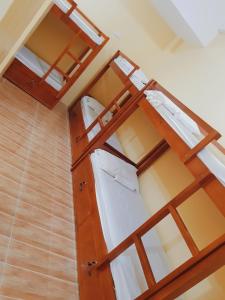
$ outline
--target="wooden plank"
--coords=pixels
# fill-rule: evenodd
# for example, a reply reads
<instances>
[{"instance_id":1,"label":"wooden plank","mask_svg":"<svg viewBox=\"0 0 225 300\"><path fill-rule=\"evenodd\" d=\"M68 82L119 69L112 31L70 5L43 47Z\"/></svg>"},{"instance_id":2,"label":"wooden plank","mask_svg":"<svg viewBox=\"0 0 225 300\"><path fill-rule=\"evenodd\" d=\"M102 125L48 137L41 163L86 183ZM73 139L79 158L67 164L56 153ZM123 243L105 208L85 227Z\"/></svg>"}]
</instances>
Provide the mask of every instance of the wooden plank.
<instances>
[{"instance_id":1,"label":"wooden plank","mask_svg":"<svg viewBox=\"0 0 225 300\"><path fill-rule=\"evenodd\" d=\"M16 59L15 58L9 67L6 71L3 76L18 87L23 90L49 109L51 109L55 106L58 101L56 97L57 93L57 91L46 82L45 81L40 85L40 80L42 79L18 60Z\"/></svg>"},{"instance_id":2,"label":"wooden plank","mask_svg":"<svg viewBox=\"0 0 225 300\"><path fill-rule=\"evenodd\" d=\"M213 130L211 133L207 134L207 136L203 139L195 146L188 151L184 156L183 161L186 164L188 162L195 156L212 141L217 139L221 137L221 136L217 131Z\"/></svg>"},{"instance_id":3,"label":"wooden plank","mask_svg":"<svg viewBox=\"0 0 225 300\"><path fill-rule=\"evenodd\" d=\"M137 163L138 172L137 173L138 176L144 172L147 169L162 155L169 149L169 145L164 139L161 141L152 149L150 151L142 160Z\"/></svg>"},{"instance_id":4,"label":"wooden plank","mask_svg":"<svg viewBox=\"0 0 225 300\"><path fill-rule=\"evenodd\" d=\"M131 160L122 153L120 152L116 149L106 142L107 143L105 143L101 146L101 150L102 149L118 157L124 161L134 166L135 167L137 167L137 165Z\"/></svg>"},{"instance_id":5,"label":"wooden plank","mask_svg":"<svg viewBox=\"0 0 225 300\"><path fill-rule=\"evenodd\" d=\"M193 256L197 255L199 254L199 250L191 235L182 219L176 209L171 204L169 207L169 210L174 220L180 231L187 245Z\"/></svg>"},{"instance_id":6,"label":"wooden plank","mask_svg":"<svg viewBox=\"0 0 225 300\"><path fill-rule=\"evenodd\" d=\"M133 238L136 248L140 261L145 277L148 287L150 288L154 286L155 286L156 282L150 264L141 238L136 235L134 235Z\"/></svg>"}]
</instances>

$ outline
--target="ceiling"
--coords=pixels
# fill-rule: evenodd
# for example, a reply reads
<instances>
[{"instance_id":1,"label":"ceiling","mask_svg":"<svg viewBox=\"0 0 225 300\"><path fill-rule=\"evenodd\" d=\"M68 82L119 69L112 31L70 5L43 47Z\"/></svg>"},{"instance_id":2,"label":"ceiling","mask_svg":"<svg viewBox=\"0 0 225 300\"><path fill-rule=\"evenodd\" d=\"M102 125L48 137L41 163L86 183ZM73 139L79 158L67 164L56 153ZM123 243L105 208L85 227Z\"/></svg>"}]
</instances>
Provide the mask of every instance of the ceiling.
<instances>
[{"instance_id":1,"label":"ceiling","mask_svg":"<svg viewBox=\"0 0 225 300\"><path fill-rule=\"evenodd\" d=\"M0 0L0 21L1 21L7 12L9 8L14 0Z\"/></svg>"},{"instance_id":2,"label":"ceiling","mask_svg":"<svg viewBox=\"0 0 225 300\"><path fill-rule=\"evenodd\" d=\"M168 24L175 33L181 38L192 45L205 47L216 37L219 32L225 32L225 0L156 0L149 0Z\"/></svg>"}]
</instances>

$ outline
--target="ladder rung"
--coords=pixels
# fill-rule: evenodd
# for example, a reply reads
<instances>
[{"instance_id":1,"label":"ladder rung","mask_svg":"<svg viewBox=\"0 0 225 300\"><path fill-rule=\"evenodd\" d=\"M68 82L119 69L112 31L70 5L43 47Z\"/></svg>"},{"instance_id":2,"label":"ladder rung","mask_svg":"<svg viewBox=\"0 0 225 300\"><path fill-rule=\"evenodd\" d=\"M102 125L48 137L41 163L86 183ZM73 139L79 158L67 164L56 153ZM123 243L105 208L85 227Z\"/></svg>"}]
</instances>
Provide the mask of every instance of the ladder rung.
<instances>
[{"instance_id":1,"label":"ladder rung","mask_svg":"<svg viewBox=\"0 0 225 300\"><path fill-rule=\"evenodd\" d=\"M78 63L76 64L81 64L81 61L77 58L68 50L66 53L76 62Z\"/></svg>"},{"instance_id":2,"label":"ladder rung","mask_svg":"<svg viewBox=\"0 0 225 300\"><path fill-rule=\"evenodd\" d=\"M136 248L141 264L145 277L147 284L149 288L154 286L156 283L151 267L149 261L141 238L136 235L135 234L133 238Z\"/></svg>"},{"instance_id":3,"label":"ladder rung","mask_svg":"<svg viewBox=\"0 0 225 300\"><path fill-rule=\"evenodd\" d=\"M181 233L187 245L193 256L196 256L198 253L199 255L199 250L191 235L182 219L179 214L176 208L174 208L171 204L169 207L169 210L173 218Z\"/></svg>"}]
</instances>

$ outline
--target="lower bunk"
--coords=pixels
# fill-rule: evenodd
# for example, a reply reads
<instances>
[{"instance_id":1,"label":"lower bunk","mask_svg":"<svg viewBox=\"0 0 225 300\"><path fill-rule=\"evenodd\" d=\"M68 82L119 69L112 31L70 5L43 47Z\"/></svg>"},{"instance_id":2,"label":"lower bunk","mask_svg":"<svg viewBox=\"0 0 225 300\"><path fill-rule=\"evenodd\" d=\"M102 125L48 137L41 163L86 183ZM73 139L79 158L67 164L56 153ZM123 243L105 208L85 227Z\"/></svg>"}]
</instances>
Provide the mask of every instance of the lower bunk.
<instances>
[{"instance_id":1,"label":"lower bunk","mask_svg":"<svg viewBox=\"0 0 225 300\"><path fill-rule=\"evenodd\" d=\"M139 186L137 174L137 170L134 166L103 150L97 149L90 157L91 164L93 171L93 179L86 179L84 174L79 183L76 176L81 176L80 171L73 176L74 182L78 185L79 193L75 190L75 213L77 222L78 264L83 266L89 262L90 268L98 263L101 257L112 250L149 218L149 215L139 191ZM110 265L115 291L116 299L134 299L143 293L148 288L135 247L133 246L120 256ZM151 265L155 280L159 281L168 274L168 268L165 257L165 254L155 229L145 236L143 242L145 246L146 252ZM97 250L96 245L91 257L85 257L84 262L81 257L85 254L79 252L79 245L84 243L85 237L78 234L79 230L86 224L90 224L90 227L86 229L89 233L93 230L93 240L96 244L101 243L94 224L88 220L94 219L97 207L93 207L96 201L102 231L102 239L104 239L106 246L106 251L104 254ZM87 275L88 271L88 267L84 270L80 270L80 281L81 283ZM80 285L80 294L81 296L87 293L88 287L86 283L85 286ZM81 299L89 299L82 296ZM87 198L87 193L91 194ZM86 276L82 273L86 271ZM108 294L106 299L110 299ZM85 173L88 173L86 168Z\"/></svg>"}]
</instances>

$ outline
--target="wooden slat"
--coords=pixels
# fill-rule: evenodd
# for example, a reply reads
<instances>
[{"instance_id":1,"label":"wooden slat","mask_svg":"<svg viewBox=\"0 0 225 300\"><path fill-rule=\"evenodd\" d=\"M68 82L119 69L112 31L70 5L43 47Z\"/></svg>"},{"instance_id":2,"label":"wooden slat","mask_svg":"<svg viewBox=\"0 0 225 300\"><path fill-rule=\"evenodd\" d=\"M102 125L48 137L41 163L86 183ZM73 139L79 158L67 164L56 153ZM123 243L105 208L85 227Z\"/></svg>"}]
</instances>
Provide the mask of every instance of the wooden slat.
<instances>
[{"instance_id":1,"label":"wooden slat","mask_svg":"<svg viewBox=\"0 0 225 300\"><path fill-rule=\"evenodd\" d=\"M138 176L144 172L147 169L163 154L169 149L169 145L164 139L161 141L151 150L150 151L141 161L137 163L137 167L138 169L137 174Z\"/></svg>"},{"instance_id":2,"label":"wooden slat","mask_svg":"<svg viewBox=\"0 0 225 300\"><path fill-rule=\"evenodd\" d=\"M42 81L43 81L48 77L51 72L57 65L62 58L66 53L71 46L76 36L77 37L81 31L80 29L72 38L64 49L55 61L50 67L46 73L44 75L41 80Z\"/></svg>"},{"instance_id":3,"label":"wooden slat","mask_svg":"<svg viewBox=\"0 0 225 300\"><path fill-rule=\"evenodd\" d=\"M100 124L101 129L104 128L104 124L101 117L98 117L97 119L99 124Z\"/></svg>"},{"instance_id":4,"label":"wooden slat","mask_svg":"<svg viewBox=\"0 0 225 300\"><path fill-rule=\"evenodd\" d=\"M67 12L66 11L65 17L69 17L74 10L76 9L77 5L74 1L71 1L69 0L69 2L71 6Z\"/></svg>"},{"instance_id":5,"label":"wooden slat","mask_svg":"<svg viewBox=\"0 0 225 300\"><path fill-rule=\"evenodd\" d=\"M221 136L217 131L213 130L211 133L207 134L207 136L203 139L194 147L187 152L184 157L183 160L184 163L187 163L196 155L205 147L211 142L221 137Z\"/></svg>"},{"instance_id":6,"label":"wooden slat","mask_svg":"<svg viewBox=\"0 0 225 300\"><path fill-rule=\"evenodd\" d=\"M169 210L171 214L183 237L187 245L193 256L199 254L199 250L191 235L188 230L186 226L176 209L171 204L169 207Z\"/></svg>"},{"instance_id":7,"label":"wooden slat","mask_svg":"<svg viewBox=\"0 0 225 300\"><path fill-rule=\"evenodd\" d=\"M147 255L142 241L137 235L134 235L133 238L136 248L140 261L145 277L147 284L149 288L153 287L156 283L153 272L152 271Z\"/></svg>"},{"instance_id":8,"label":"wooden slat","mask_svg":"<svg viewBox=\"0 0 225 300\"><path fill-rule=\"evenodd\" d=\"M225 149L218 141L214 140L212 143L219 151L225 155Z\"/></svg>"},{"instance_id":9,"label":"wooden slat","mask_svg":"<svg viewBox=\"0 0 225 300\"><path fill-rule=\"evenodd\" d=\"M80 60L73 54L68 50L66 53L67 54L78 64L81 64Z\"/></svg>"}]
</instances>

